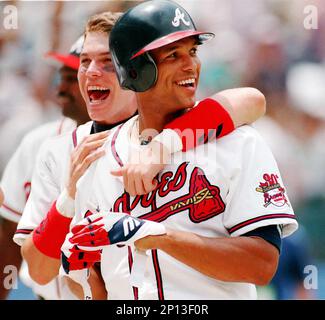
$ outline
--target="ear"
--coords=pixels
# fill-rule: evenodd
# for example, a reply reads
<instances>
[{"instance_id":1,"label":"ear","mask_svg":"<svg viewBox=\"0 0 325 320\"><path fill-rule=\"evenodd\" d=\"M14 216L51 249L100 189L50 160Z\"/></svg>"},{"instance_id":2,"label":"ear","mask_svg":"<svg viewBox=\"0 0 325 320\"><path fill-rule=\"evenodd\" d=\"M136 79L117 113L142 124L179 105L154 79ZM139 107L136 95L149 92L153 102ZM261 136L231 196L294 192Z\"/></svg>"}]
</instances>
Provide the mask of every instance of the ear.
<instances>
[{"instance_id":1,"label":"ear","mask_svg":"<svg viewBox=\"0 0 325 320\"><path fill-rule=\"evenodd\" d=\"M121 83L121 85L123 88L132 90L136 92L143 92L151 88L155 83L157 79L157 68L155 62L149 54L150 53L146 53L142 55L135 58L130 61L126 67L127 70L125 70L126 76Z\"/></svg>"}]
</instances>

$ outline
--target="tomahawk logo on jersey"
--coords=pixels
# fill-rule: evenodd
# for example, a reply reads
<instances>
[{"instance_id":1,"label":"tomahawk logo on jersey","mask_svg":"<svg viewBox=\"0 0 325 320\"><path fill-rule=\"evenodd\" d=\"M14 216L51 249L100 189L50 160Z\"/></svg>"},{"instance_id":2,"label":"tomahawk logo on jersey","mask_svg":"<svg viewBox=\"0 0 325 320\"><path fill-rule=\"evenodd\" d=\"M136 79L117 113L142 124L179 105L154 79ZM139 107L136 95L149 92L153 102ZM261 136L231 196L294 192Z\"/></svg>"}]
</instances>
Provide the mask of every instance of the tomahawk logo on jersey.
<instances>
[{"instance_id":1,"label":"tomahawk logo on jersey","mask_svg":"<svg viewBox=\"0 0 325 320\"><path fill-rule=\"evenodd\" d=\"M117 212L126 212L130 213L139 207L144 211L149 211L139 218L160 222L165 221L168 217L188 209L189 217L193 222L198 223L208 219L221 213L225 210L225 206L220 194L220 189L216 186L211 185L205 175L203 170L197 167L192 170L188 168L188 163L184 162L176 169L175 173L171 171L165 171L159 179L157 188L148 195L138 196L131 199L128 193L124 193L114 202L112 211ZM157 196L162 198L166 196L171 192L175 192L183 187L186 181L188 176L190 176L189 187L188 193L167 203L162 206L157 206Z\"/></svg>"}]
</instances>

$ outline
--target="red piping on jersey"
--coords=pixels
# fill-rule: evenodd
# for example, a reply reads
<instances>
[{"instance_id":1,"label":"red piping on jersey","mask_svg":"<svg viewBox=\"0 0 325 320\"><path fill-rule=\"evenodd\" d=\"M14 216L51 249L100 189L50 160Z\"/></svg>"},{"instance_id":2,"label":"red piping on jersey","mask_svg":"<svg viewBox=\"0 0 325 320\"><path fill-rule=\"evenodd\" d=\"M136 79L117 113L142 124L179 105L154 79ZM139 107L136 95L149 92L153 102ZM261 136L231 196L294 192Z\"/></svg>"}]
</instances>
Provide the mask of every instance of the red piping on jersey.
<instances>
[{"instance_id":1,"label":"red piping on jersey","mask_svg":"<svg viewBox=\"0 0 325 320\"><path fill-rule=\"evenodd\" d=\"M77 133L77 128L73 130L72 134L73 146L76 147L77 147L77 136L76 131Z\"/></svg>"},{"instance_id":2,"label":"red piping on jersey","mask_svg":"<svg viewBox=\"0 0 325 320\"><path fill-rule=\"evenodd\" d=\"M59 124L59 128L57 134L58 135L60 135L62 132L63 124L65 120L65 119L64 117L61 121L60 126Z\"/></svg>"},{"instance_id":3,"label":"red piping on jersey","mask_svg":"<svg viewBox=\"0 0 325 320\"><path fill-rule=\"evenodd\" d=\"M24 185L25 195L26 201L27 203L31 190L31 181L30 183L29 181L25 183Z\"/></svg>"},{"instance_id":4,"label":"red piping on jersey","mask_svg":"<svg viewBox=\"0 0 325 320\"><path fill-rule=\"evenodd\" d=\"M158 297L159 300L164 300L164 295L163 291L162 278L159 264L157 250L155 249L153 250L152 251L152 257L155 273L157 285Z\"/></svg>"},{"instance_id":5,"label":"red piping on jersey","mask_svg":"<svg viewBox=\"0 0 325 320\"><path fill-rule=\"evenodd\" d=\"M17 215L22 216L22 213L19 212L15 210L4 204L2 204L3 207L9 211Z\"/></svg>"},{"instance_id":6,"label":"red piping on jersey","mask_svg":"<svg viewBox=\"0 0 325 320\"><path fill-rule=\"evenodd\" d=\"M253 218L240 223L229 229L227 229L230 234L238 230L239 229L251 224L264 220L270 219L285 218L296 219L296 217L292 214L286 214L282 213L284 214L271 214L265 215L258 217Z\"/></svg>"},{"instance_id":7,"label":"red piping on jersey","mask_svg":"<svg viewBox=\"0 0 325 320\"><path fill-rule=\"evenodd\" d=\"M15 233L16 234L28 234L32 233L34 229L17 229Z\"/></svg>"},{"instance_id":8,"label":"red piping on jersey","mask_svg":"<svg viewBox=\"0 0 325 320\"><path fill-rule=\"evenodd\" d=\"M117 162L120 167L124 167L122 166L124 165L121 159L116 150L116 148L115 143L118 135L121 129L124 124L124 123L117 128L112 139L111 144L111 148L113 156Z\"/></svg>"},{"instance_id":9,"label":"red piping on jersey","mask_svg":"<svg viewBox=\"0 0 325 320\"><path fill-rule=\"evenodd\" d=\"M129 270L130 274L132 269L133 264L133 260L132 251L130 246L128 246L128 256ZM138 288L133 286L133 290L134 300L138 300Z\"/></svg>"},{"instance_id":10,"label":"red piping on jersey","mask_svg":"<svg viewBox=\"0 0 325 320\"><path fill-rule=\"evenodd\" d=\"M162 280L161 273L158 260L157 251L158 250L152 250L152 256L155 272L157 284L158 296L159 300L164 300L164 297L162 285ZM115 143L118 135L124 123L119 126L114 134L114 135L111 142L111 148L113 156L117 162L119 166L123 167L123 163L121 159L116 150L116 148ZM128 247L128 255L129 267L130 273L132 267L133 261L131 249L132 248ZM138 288L134 287L133 286L134 299L138 301Z\"/></svg>"},{"instance_id":11,"label":"red piping on jersey","mask_svg":"<svg viewBox=\"0 0 325 320\"><path fill-rule=\"evenodd\" d=\"M120 167L123 167L124 164L123 163L118 153L117 154L115 143L118 135L124 123L117 128L112 139L111 144L111 150L114 158L117 162ZM128 258L129 268L130 274L132 269L133 261L132 252L130 247L128 247ZM132 287L133 289L134 300L138 300L138 288L136 287Z\"/></svg>"}]
</instances>

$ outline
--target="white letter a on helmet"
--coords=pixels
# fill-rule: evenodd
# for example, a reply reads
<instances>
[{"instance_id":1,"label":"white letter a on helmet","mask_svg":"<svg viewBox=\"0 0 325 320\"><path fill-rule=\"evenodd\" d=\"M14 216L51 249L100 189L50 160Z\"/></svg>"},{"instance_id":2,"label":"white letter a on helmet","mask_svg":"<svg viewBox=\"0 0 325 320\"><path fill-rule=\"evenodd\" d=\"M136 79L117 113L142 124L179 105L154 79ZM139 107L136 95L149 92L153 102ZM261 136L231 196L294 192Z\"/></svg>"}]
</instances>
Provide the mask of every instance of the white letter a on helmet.
<instances>
[{"instance_id":1,"label":"white letter a on helmet","mask_svg":"<svg viewBox=\"0 0 325 320\"><path fill-rule=\"evenodd\" d=\"M186 26L190 26L190 22L185 20L184 15L185 17L185 14L181 12L182 11L178 8L176 8L175 12L175 16L172 22L172 25L175 27L179 27L180 25L181 20Z\"/></svg>"}]
</instances>

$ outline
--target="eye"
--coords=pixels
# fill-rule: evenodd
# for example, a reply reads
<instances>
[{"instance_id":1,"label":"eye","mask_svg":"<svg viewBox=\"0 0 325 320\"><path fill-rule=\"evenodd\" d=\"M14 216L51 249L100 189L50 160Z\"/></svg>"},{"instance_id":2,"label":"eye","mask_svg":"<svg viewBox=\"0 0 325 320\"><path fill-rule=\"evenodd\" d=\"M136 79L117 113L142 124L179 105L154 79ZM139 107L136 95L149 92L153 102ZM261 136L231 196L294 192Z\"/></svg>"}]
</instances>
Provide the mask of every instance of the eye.
<instances>
[{"instance_id":1,"label":"eye","mask_svg":"<svg viewBox=\"0 0 325 320\"><path fill-rule=\"evenodd\" d=\"M68 75L70 76L66 76L64 79L64 81L71 83L73 83L77 81L77 77L72 75Z\"/></svg>"},{"instance_id":2,"label":"eye","mask_svg":"<svg viewBox=\"0 0 325 320\"><path fill-rule=\"evenodd\" d=\"M177 58L177 53L175 52L171 52L173 53L169 53L165 58L166 59L173 59Z\"/></svg>"},{"instance_id":3,"label":"eye","mask_svg":"<svg viewBox=\"0 0 325 320\"><path fill-rule=\"evenodd\" d=\"M80 64L84 66L88 66L90 63L90 59L88 58L83 58L80 60Z\"/></svg>"},{"instance_id":4,"label":"eye","mask_svg":"<svg viewBox=\"0 0 325 320\"><path fill-rule=\"evenodd\" d=\"M101 61L104 63L110 63L113 61L109 58L103 58Z\"/></svg>"},{"instance_id":5,"label":"eye","mask_svg":"<svg viewBox=\"0 0 325 320\"><path fill-rule=\"evenodd\" d=\"M113 63L111 58L105 58L101 60L103 65L102 66L104 70L110 72L114 72L114 68Z\"/></svg>"},{"instance_id":6,"label":"eye","mask_svg":"<svg viewBox=\"0 0 325 320\"><path fill-rule=\"evenodd\" d=\"M191 49L190 52L192 56L196 56L198 51L198 49L199 48L195 47Z\"/></svg>"}]
</instances>

